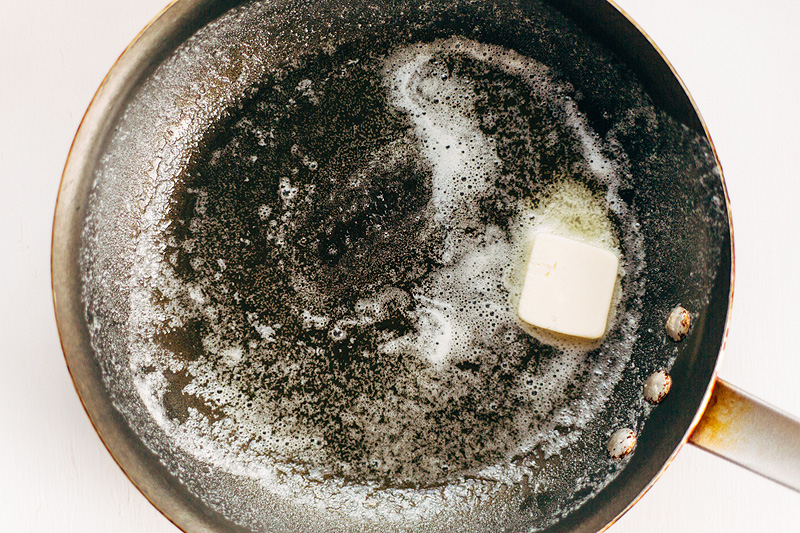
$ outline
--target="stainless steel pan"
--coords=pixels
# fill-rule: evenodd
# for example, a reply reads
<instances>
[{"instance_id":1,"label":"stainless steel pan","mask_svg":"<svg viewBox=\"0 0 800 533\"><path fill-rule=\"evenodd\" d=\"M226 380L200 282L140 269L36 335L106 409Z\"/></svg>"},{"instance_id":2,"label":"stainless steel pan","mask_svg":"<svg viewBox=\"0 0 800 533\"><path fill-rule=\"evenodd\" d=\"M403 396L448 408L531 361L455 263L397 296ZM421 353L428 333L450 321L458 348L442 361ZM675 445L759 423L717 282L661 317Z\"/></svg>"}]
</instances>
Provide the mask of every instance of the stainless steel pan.
<instances>
[{"instance_id":1,"label":"stainless steel pan","mask_svg":"<svg viewBox=\"0 0 800 533\"><path fill-rule=\"evenodd\" d=\"M610 3L596 1L486 6L479 4L334 4L274 3L255 9L252 4L180 1L173 4L134 41L106 78L86 114L67 162L57 205L53 239L53 287L59 329L70 372L90 418L115 459L150 501L182 529L215 531L347 529L518 530L542 527L555 531L604 529L640 497L687 440L797 489L800 478L800 432L796 421L763 405L716 378L717 360L724 344L733 282L733 245L724 186L703 122L678 77L644 34ZM213 467L177 446L149 416L135 387L125 343L132 314L128 280L137 264L137 234L151 222L146 211L165 175L175 177L202 158L201 150L184 149L180 127L195 128L201 137L240 112L247 113L246 102L258 99L247 92L268 78L274 65L301 65L327 46L331 54L345 46L383 46L381 39L434 39L456 34L496 43L536 57L572 83L571 91L591 126L603 136L623 120L621 101L629 96L609 94L616 87L589 84L610 61L618 71L616 84L630 75L652 102L655 120L617 136L633 176L621 195L639 219L647 260L642 276L641 323L632 334L637 340L617 386L582 434L552 467L568 473L545 487L523 477L469 506L444 505L413 517L358 514L342 518L253 483L252 477ZM635 452L619 463L605 458L605 438L620 424L631 425L640 434ZM651 371L668 367L675 384L664 403L649 409L641 399L641 384ZM662 327L667 310L681 302L695 313L691 334L678 345L666 340ZM598 492L574 488L593 476L609 477ZM170 161L164 138L178 147ZM202 94L197 92L196 81L205 83Z\"/></svg>"}]
</instances>

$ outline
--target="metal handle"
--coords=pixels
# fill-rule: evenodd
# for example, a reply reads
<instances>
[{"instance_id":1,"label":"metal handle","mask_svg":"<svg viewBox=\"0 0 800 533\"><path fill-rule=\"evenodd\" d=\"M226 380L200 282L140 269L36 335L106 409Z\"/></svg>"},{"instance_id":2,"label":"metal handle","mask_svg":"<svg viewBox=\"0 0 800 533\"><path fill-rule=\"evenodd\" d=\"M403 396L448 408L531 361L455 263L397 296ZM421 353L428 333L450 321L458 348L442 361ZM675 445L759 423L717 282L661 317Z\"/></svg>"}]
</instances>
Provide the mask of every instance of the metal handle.
<instances>
[{"instance_id":1,"label":"metal handle","mask_svg":"<svg viewBox=\"0 0 800 533\"><path fill-rule=\"evenodd\" d=\"M795 490L800 492L800 420L769 405L718 378L708 404L699 423L690 437L689 442L703 449Z\"/></svg>"}]
</instances>

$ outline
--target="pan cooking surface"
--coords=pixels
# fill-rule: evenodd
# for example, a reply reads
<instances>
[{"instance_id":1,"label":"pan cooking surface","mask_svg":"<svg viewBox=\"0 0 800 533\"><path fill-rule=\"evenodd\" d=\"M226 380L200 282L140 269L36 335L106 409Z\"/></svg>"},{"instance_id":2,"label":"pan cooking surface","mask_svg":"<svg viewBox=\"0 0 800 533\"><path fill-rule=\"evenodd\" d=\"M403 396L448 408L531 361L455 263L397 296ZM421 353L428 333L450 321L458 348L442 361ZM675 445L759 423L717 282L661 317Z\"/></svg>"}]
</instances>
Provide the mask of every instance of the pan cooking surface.
<instances>
[{"instance_id":1,"label":"pan cooking surface","mask_svg":"<svg viewBox=\"0 0 800 533\"><path fill-rule=\"evenodd\" d=\"M242 460L260 463L272 458L317 470L316 476L334 475L395 485L433 483L477 472L541 445L553 454L575 437L554 439L553 421L576 430L586 421L565 411L577 400L594 407L604 402L629 357L639 312L634 296L637 272L642 270L636 223L614 190L618 184L613 162L604 160L597 180L582 156L590 150L600 158L600 147L575 116L575 109L556 100L557 87L546 78L545 69L505 50L458 38L400 50L386 59L360 55L356 65L352 54L318 57L278 80L270 76L256 95L215 130L182 177L186 188L175 196L168 230L143 237L163 244L157 276L134 282L147 294L158 293L157 304L134 316L146 342L134 346L136 373L151 397L163 396L164 415L192 434L223 418L237 429L225 446L247 449ZM603 344L584 346L564 340L555 349L535 340L516 318L516 304L535 225L565 227L613 246L617 241L605 203L608 197L618 208L628 260L615 328L621 331ZM553 199L536 202L534 193L553 181ZM602 179L609 187L603 198L577 183L587 181L599 189ZM520 143L539 158L515 157ZM196 399L197 411L180 402L185 395ZM587 204L597 203L595 220L585 215ZM491 100L503 94L511 101L501 108ZM614 341L616 357L602 357ZM514 123L514 114L527 117L521 126ZM574 119L575 127L558 124Z\"/></svg>"},{"instance_id":2,"label":"pan cooking surface","mask_svg":"<svg viewBox=\"0 0 800 533\"><path fill-rule=\"evenodd\" d=\"M679 293L686 307L703 312L719 258L712 245L674 257L687 240L714 243L727 227L716 164L705 140L656 109L630 72L547 6L508 6L490 12L472 4L372 9L358 4L333 23L323 7L252 3L230 12L196 34L156 70L127 107L96 176L82 254L86 310L96 350L116 405L150 448L202 499L237 523L258 529L270 528L266 502L292 502L307 522L397 524L411 528L437 514L442 523L495 504L516 483L507 504L527 527L545 527L589 499L613 479L626 462L607 459L604 441L618 427L642 428L650 408L640 397L641 382L653 369L670 367L678 350L663 334L663 319ZM622 264L609 333L591 344L524 327L515 314L532 237L540 229L575 237L620 253ZM685 221L702 221L697 235L674 235ZM494 525L510 520L502 516L485 519Z\"/></svg>"}]
</instances>

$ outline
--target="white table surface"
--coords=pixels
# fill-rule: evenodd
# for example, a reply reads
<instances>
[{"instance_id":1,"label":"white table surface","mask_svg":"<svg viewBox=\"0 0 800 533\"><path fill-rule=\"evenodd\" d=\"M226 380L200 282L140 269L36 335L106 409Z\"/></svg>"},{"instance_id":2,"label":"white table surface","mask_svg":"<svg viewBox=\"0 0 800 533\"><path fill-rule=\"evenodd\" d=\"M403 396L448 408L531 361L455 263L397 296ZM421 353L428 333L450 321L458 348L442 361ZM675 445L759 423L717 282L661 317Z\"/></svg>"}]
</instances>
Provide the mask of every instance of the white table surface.
<instances>
[{"instance_id":1,"label":"white table surface","mask_svg":"<svg viewBox=\"0 0 800 533\"><path fill-rule=\"evenodd\" d=\"M52 214L63 164L83 113L102 78L131 39L164 6L164 0L33 0L5 3L0 24L0 180L0 270L0 337L3 341L0 392L0 532L174 532L178 530L139 494L112 460L91 427L75 393L61 353L52 310L49 280L49 249ZM800 355L795 337L800 319L800 167L797 162L800 143L800 37L800 3L780 0L749 1L731 0L623 0L619 2L661 47L689 87L706 120L724 166L734 210L737 274L733 321L720 376L793 413L800 414ZM800 531L800 496L687 445L654 488L612 528L611 533L707 531Z\"/></svg>"}]
</instances>

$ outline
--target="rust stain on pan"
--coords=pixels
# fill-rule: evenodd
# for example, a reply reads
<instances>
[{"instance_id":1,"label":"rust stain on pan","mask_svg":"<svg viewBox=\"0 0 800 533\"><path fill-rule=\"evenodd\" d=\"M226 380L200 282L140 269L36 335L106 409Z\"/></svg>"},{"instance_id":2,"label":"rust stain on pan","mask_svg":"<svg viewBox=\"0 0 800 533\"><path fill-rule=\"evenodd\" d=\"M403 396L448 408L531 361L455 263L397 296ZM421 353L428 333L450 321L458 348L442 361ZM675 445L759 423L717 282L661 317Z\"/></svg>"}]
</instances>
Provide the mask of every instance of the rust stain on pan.
<instances>
[{"instance_id":1,"label":"rust stain on pan","mask_svg":"<svg viewBox=\"0 0 800 533\"><path fill-rule=\"evenodd\" d=\"M736 445L737 435L741 432L743 420L751 414L752 405L742 399L741 395L721 381L717 381L713 390L711 398L702 418L690 438L690 442L705 448L720 450L727 449Z\"/></svg>"},{"instance_id":2,"label":"rust stain on pan","mask_svg":"<svg viewBox=\"0 0 800 533\"><path fill-rule=\"evenodd\" d=\"M800 419L779 410L729 384L722 380L718 380L708 407L690 439L691 443L713 454L728 460L800 493Z\"/></svg>"}]
</instances>

